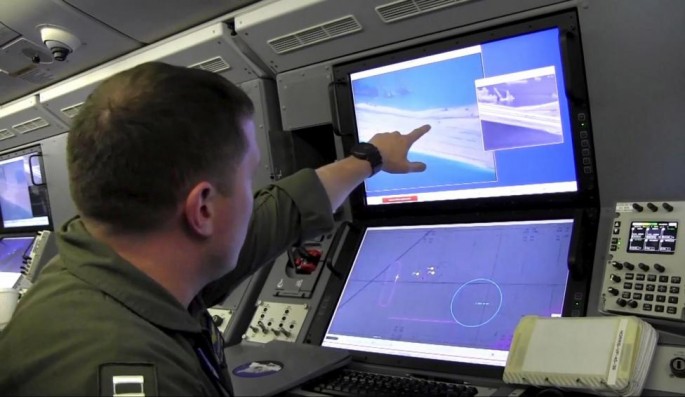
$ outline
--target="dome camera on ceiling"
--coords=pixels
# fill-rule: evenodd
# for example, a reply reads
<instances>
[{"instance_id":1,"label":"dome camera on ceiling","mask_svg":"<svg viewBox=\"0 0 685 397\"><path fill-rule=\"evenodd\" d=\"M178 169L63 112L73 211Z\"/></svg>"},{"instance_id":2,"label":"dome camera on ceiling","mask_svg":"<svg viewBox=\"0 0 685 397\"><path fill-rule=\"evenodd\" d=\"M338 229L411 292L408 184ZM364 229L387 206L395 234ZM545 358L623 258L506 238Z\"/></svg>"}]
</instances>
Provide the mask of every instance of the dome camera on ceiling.
<instances>
[{"instance_id":1,"label":"dome camera on ceiling","mask_svg":"<svg viewBox=\"0 0 685 397\"><path fill-rule=\"evenodd\" d=\"M65 61L69 55L77 50L81 46L81 41L73 34L61 28L52 26L48 26L40 28L41 38L46 47L49 49L53 57L57 61Z\"/></svg>"}]
</instances>

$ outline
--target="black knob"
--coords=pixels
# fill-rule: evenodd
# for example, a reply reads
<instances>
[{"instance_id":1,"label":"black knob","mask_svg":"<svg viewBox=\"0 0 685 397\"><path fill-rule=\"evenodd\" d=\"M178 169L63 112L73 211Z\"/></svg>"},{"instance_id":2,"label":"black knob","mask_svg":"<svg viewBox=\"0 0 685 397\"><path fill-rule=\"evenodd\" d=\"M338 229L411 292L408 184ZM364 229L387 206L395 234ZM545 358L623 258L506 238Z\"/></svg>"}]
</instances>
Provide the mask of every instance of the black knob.
<instances>
[{"instance_id":1,"label":"black knob","mask_svg":"<svg viewBox=\"0 0 685 397\"><path fill-rule=\"evenodd\" d=\"M673 211L674 207L668 203L663 203L662 206L666 211L671 212Z\"/></svg>"},{"instance_id":2,"label":"black knob","mask_svg":"<svg viewBox=\"0 0 685 397\"><path fill-rule=\"evenodd\" d=\"M269 330L268 329L264 324L262 321L258 321L257 324L262 331L262 332L266 334Z\"/></svg>"},{"instance_id":3,"label":"black knob","mask_svg":"<svg viewBox=\"0 0 685 397\"><path fill-rule=\"evenodd\" d=\"M213 323L218 327L223 323L224 319L221 317L217 315L213 315L212 318Z\"/></svg>"},{"instance_id":4,"label":"black knob","mask_svg":"<svg viewBox=\"0 0 685 397\"><path fill-rule=\"evenodd\" d=\"M634 265L632 263L628 262L624 262L623 264L626 269L630 270L634 270Z\"/></svg>"},{"instance_id":5,"label":"black knob","mask_svg":"<svg viewBox=\"0 0 685 397\"><path fill-rule=\"evenodd\" d=\"M608 291L611 295L617 296L619 294L619 290L615 288L609 286Z\"/></svg>"},{"instance_id":6,"label":"black knob","mask_svg":"<svg viewBox=\"0 0 685 397\"><path fill-rule=\"evenodd\" d=\"M654 212L658 211L658 207L652 203L650 201L647 205L648 208L653 212Z\"/></svg>"},{"instance_id":7,"label":"black knob","mask_svg":"<svg viewBox=\"0 0 685 397\"><path fill-rule=\"evenodd\" d=\"M685 378L685 358L681 357L676 357L671 360L669 364L671 371L671 372L675 377L680 378Z\"/></svg>"},{"instance_id":8,"label":"black knob","mask_svg":"<svg viewBox=\"0 0 685 397\"><path fill-rule=\"evenodd\" d=\"M657 263L658 264L654 264L654 269L661 273L663 273L665 271L665 267Z\"/></svg>"},{"instance_id":9,"label":"black knob","mask_svg":"<svg viewBox=\"0 0 685 397\"><path fill-rule=\"evenodd\" d=\"M613 261L612 264L612 266L618 270L622 270L623 268L623 264L617 261Z\"/></svg>"},{"instance_id":10,"label":"black knob","mask_svg":"<svg viewBox=\"0 0 685 397\"><path fill-rule=\"evenodd\" d=\"M632 300L631 300L627 303L629 307L633 308L637 308L638 304L636 301Z\"/></svg>"},{"instance_id":11,"label":"black knob","mask_svg":"<svg viewBox=\"0 0 685 397\"><path fill-rule=\"evenodd\" d=\"M620 282L621 280L622 279L618 276L614 274L611 274L609 278L610 278L610 280L616 283Z\"/></svg>"},{"instance_id":12,"label":"black knob","mask_svg":"<svg viewBox=\"0 0 685 397\"><path fill-rule=\"evenodd\" d=\"M619 306L624 307L626 306L627 302L626 300L622 298L618 298L616 301L616 302Z\"/></svg>"},{"instance_id":13,"label":"black knob","mask_svg":"<svg viewBox=\"0 0 685 397\"><path fill-rule=\"evenodd\" d=\"M650 270L649 266L644 263L639 263L638 266L640 269L646 272Z\"/></svg>"},{"instance_id":14,"label":"black knob","mask_svg":"<svg viewBox=\"0 0 685 397\"><path fill-rule=\"evenodd\" d=\"M478 394L478 390L474 387L468 386L470 387L466 387L460 394L466 397L472 397L477 395Z\"/></svg>"},{"instance_id":15,"label":"black knob","mask_svg":"<svg viewBox=\"0 0 685 397\"><path fill-rule=\"evenodd\" d=\"M644 208L639 204L637 203L633 203L632 206L633 210L634 209L638 212L642 212Z\"/></svg>"}]
</instances>

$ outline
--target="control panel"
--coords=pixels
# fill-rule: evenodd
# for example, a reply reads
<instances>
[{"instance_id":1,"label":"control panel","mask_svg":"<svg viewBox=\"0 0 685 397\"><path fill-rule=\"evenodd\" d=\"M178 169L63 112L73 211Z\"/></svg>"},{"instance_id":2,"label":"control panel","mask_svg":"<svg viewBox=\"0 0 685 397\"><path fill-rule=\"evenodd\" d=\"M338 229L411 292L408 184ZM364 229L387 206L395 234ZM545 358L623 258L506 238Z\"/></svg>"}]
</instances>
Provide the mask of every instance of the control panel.
<instances>
[{"instance_id":1,"label":"control panel","mask_svg":"<svg viewBox=\"0 0 685 397\"><path fill-rule=\"evenodd\" d=\"M55 238L51 231L38 231L30 252L27 256L22 271L26 278L31 282L35 282L40 272L43 268L57 253Z\"/></svg>"},{"instance_id":2,"label":"control panel","mask_svg":"<svg viewBox=\"0 0 685 397\"><path fill-rule=\"evenodd\" d=\"M261 343L265 343L275 340L294 342L299 334L310 308L308 304L295 304L259 301L254 315L252 320L243 336L243 340Z\"/></svg>"},{"instance_id":3,"label":"control panel","mask_svg":"<svg viewBox=\"0 0 685 397\"><path fill-rule=\"evenodd\" d=\"M628 314L672 320L681 322L685 321L685 293L683 281L685 277L685 242L679 242L678 229L685 224L685 202L681 201L674 202L637 202L617 203L615 217L611 228L607 251L600 306L604 312Z\"/></svg>"}]
</instances>

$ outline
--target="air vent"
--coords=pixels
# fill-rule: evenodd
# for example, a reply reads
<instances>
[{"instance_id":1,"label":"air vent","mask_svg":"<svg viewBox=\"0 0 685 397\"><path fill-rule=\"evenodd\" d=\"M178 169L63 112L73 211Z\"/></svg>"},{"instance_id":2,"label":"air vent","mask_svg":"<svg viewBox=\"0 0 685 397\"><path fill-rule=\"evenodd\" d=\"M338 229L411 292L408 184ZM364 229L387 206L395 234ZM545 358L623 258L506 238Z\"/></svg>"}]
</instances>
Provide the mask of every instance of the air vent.
<instances>
[{"instance_id":1,"label":"air vent","mask_svg":"<svg viewBox=\"0 0 685 397\"><path fill-rule=\"evenodd\" d=\"M456 5L467 2L472 0L401 0L376 7L376 11L382 20L387 23L393 22L425 13L446 7Z\"/></svg>"},{"instance_id":2,"label":"air vent","mask_svg":"<svg viewBox=\"0 0 685 397\"><path fill-rule=\"evenodd\" d=\"M36 67L21 73L17 77L34 84L41 85L49 83L54 79L54 75L48 71L40 68Z\"/></svg>"},{"instance_id":3,"label":"air vent","mask_svg":"<svg viewBox=\"0 0 685 397\"><path fill-rule=\"evenodd\" d=\"M188 67L198 69L209 71L215 73L219 73L226 70L230 69L230 65L220 56L216 57L190 66Z\"/></svg>"},{"instance_id":4,"label":"air vent","mask_svg":"<svg viewBox=\"0 0 685 397\"><path fill-rule=\"evenodd\" d=\"M66 107L60 110L63 114L70 118L73 118L78 114L84 103L82 102L68 107Z\"/></svg>"},{"instance_id":5,"label":"air vent","mask_svg":"<svg viewBox=\"0 0 685 397\"><path fill-rule=\"evenodd\" d=\"M33 131L43 128L50 125L47 121L39 117L34 119L18 124L12 126L12 129L21 134L27 133Z\"/></svg>"},{"instance_id":6,"label":"air vent","mask_svg":"<svg viewBox=\"0 0 685 397\"><path fill-rule=\"evenodd\" d=\"M15 135L12 132L7 129L4 129L0 130L0 141L11 138Z\"/></svg>"},{"instance_id":7,"label":"air vent","mask_svg":"<svg viewBox=\"0 0 685 397\"><path fill-rule=\"evenodd\" d=\"M335 38L357 32L362 30L362 26L352 15L334 20L296 32L266 41L276 53L281 54Z\"/></svg>"}]
</instances>

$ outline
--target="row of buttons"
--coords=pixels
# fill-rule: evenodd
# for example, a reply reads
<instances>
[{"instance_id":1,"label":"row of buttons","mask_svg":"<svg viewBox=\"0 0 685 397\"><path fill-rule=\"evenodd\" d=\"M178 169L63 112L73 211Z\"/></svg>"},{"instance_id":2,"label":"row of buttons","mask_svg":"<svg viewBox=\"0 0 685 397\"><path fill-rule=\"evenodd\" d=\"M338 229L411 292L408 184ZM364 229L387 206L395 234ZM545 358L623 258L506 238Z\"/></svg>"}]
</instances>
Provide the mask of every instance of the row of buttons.
<instances>
[{"instance_id":1,"label":"row of buttons","mask_svg":"<svg viewBox=\"0 0 685 397\"><path fill-rule=\"evenodd\" d=\"M652 311L654 307L654 312L664 312L665 309L668 314L677 315L677 307L671 306L666 307L663 305L653 305L649 303L644 303L642 307L642 311ZM618 298L616 303L620 306L623 307L627 305L632 308L638 308L638 304L635 300L627 301L622 298Z\"/></svg>"},{"instance_id":2,"label":"row of buttons","mask_svg":"<svg viewBox=\"0 0 685 397\"><path fill-rule=\"evenodd\" d=\"M670 306L666 308L666 312L669 314L677 314L677 308L672 306ZM664 312L664 306L662 305L655 305L654 310L656 312ZM651 311L652 309L652 305L650 304L645 303L644 305L643 303L643 310L646 311Z\"/></svg>"},{"instance_id":3,"label":"row of buttons","mask_svg":"<svg viewBox=\"0 0 685 397\"><path fill-rule=\"evenodd\" d=\"M591 144L589 138L589 132L584 128L587 128L586 119L586 113L578 113L577 117L579 122L582 129L579 133L580 139L581 150L583 169L584 174L591 174L593 173L591 153L590 148Z\"/></svg>"},{"instance_id":4,"label":"row of buttons","mask_svg":"<svg viewBox=\"0 0 685 397\"><path fill-rule=\"evenodd\" d=\"M650 282L657 282L657 276L652 274L652 275L639 274L629 273L625 273L625 280L631 280L636 279L634 280L641 281L646 280ZM681 284L681 276L670 276L670 282L674 284ZM669 283L669 276L665 276L661 275L663 276L658 276L658 282L663 283Z\"/></svg>"},{"instance_id":5,"label":"row of buttons","mask_svg":"<svg viewBox=\"0 0 685 397\"><path fill-rule=\"evenodd\" d=\"M656 289L656 291L660 293L664 293L668 292L672 294L678 294L680 291L680 287L675 286L671 286L669 290L667 286L659 285ZM655 291L655 286L656 285L651 284L647 284L645 288L645 285L641 283L637 283L634 285L634 289L641 292L644 288L646 291ZM633 285L633 284L629 282L625 282L623 286L625 290L626 289L633 289Z\"/></svg>"},{"instance_id":6,"label":"row of buttons","mask_svg":"<svg viewBox=\"0 0 685 397\"><path fill-rule=\"evenodd\" d=\"M655 297L657 302L666 302L667 298L665 295L661 295L645 294L644 296L644 300L650 302L655 300ZM630 299L632 294L632 299L637 300L642 300L643 296L642 293L635 292L631 294L630 292L623 292L621 297L625 299ZM673 304L677 304L679 300L678 297L672 296L668 297L668 303Z\"/></svg>"}]
</instances>

